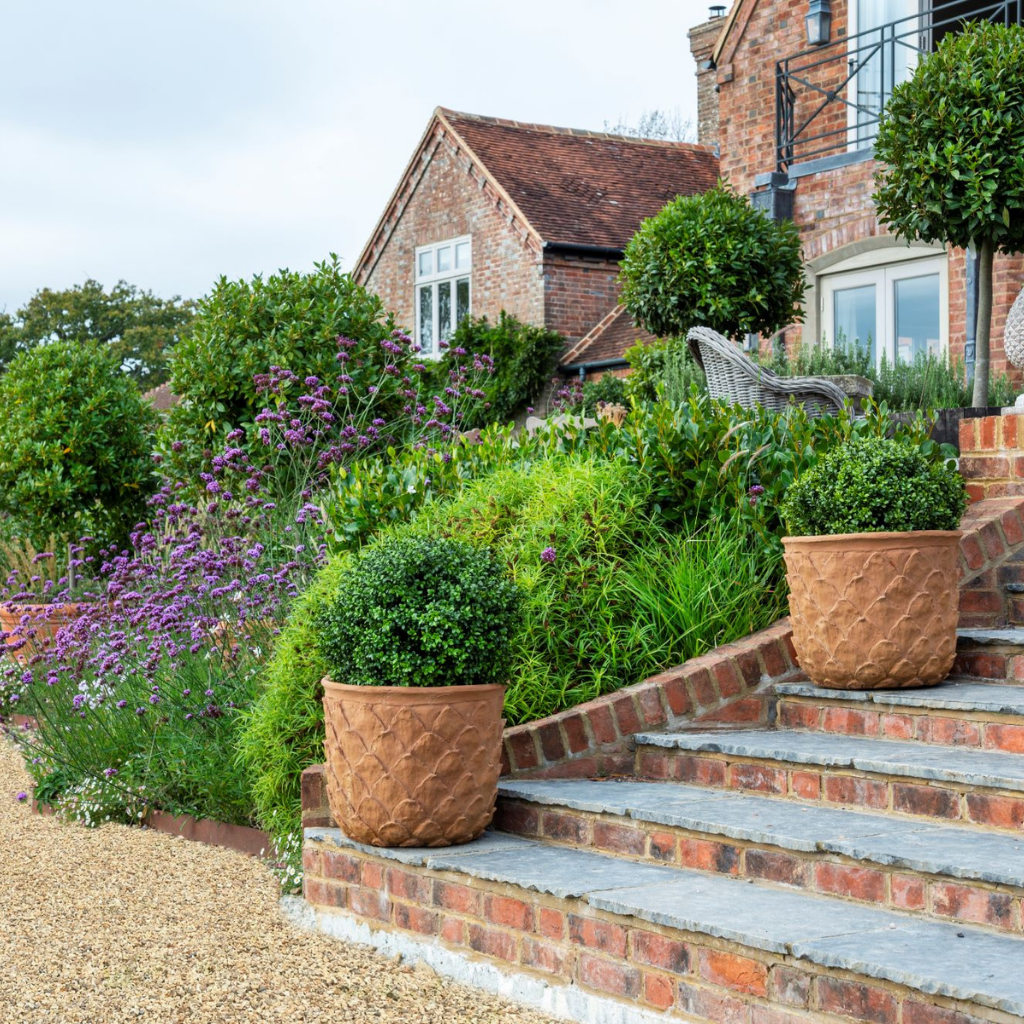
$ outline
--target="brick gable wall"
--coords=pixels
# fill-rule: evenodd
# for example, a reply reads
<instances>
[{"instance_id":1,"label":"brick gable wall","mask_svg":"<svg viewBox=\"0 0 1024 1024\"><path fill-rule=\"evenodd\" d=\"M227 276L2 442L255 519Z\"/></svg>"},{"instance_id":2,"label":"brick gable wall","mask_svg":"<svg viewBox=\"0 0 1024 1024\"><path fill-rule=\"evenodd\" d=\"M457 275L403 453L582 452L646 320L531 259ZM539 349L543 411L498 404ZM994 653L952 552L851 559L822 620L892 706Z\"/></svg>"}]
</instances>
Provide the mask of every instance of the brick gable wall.
<instances>
[{"instance_id":1,"label":"brick gable wall","mask_svg":"<svg viewBox=\"0 0 1024 1024\"><path fill-rule=\"evenodd\" d=\"M721 53L717 71L720 157L721 172L741 194L753 192L755 176L775 169L775 65L778 60L806 49L804 16L807 12L806 0L756 0L747 20L738 19ZM877 220L871 197L877 163L873 160L797 178L794 200L794 221L800 229L806 261L813 260L857 242L888 234ZM1007 312L1024 280L1024 256L996 258L991 349L993 374L1009 371L1012 379L1021 381L1020 373L1007 365L1001 340ZM965 251L951 248L948 269L949 291L949 353L956 360L964 357L966 306ZM811 131L819 132L846 126L846 108L837 104L816 120ZM841 39L847 31L847 0L833 0L832 40ZM793 346L816 338L812 331L793 326L786 333L786 343ZM829 73L839 77L830 84L837 87L847 72L845 61L837 61ZM796 120L799 125L809 115L812 106L798 107ZM821 71L819 84L828 85ZM814 96L815 107L822 97Z\"/></svg>"},{"instance_id":2,"label":"brick gable wall","mask_svg":"<svg viewBox=\"0 0 1024 1024\"><path fill-rule=\"evenodd\" d=\"M506 205L492 185L442 128L436 129L423 152L420 173L407 183L408 194L397 205L391 222L386 225L386 238L361 280L369 289L380 295L387 308L395 312L398 322L412 331L415 323L415 248L462 235L472 235L473 254L471 314L495 319L502 309L528 323L544 323L544 279L539 245Z\"/></svg>"},{"instance_id":3,"label":"brick gable wall","mask_svg":"<svg viewBox=\"0 0 1024 1024\"><path fill-rule=\"evenodd\" d=\"M618 282L618 261L560 254L547 254L544 265L544 325L564 335L571 344L577 342L588 333L617 305L620 288Z\"/></svg>"}]
</instances>

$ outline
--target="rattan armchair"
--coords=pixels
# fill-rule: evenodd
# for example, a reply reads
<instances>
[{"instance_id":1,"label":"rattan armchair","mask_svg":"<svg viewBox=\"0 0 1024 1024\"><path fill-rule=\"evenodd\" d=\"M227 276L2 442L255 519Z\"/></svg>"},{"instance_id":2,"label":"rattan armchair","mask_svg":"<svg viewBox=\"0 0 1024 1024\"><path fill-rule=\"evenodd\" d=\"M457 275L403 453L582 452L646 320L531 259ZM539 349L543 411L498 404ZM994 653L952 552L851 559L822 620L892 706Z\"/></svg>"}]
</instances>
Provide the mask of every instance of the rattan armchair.
<instances>
[{"instance_id":1,"label":"rattan armchair","mask_svg":"<svg viewBox=\"0 0 1024 1024\"><path fill-rule=\"evenodd\" d=\"M791 403L802 405L810 417L839 412L845 401L871 396L871 383L864 378L843 378L850 385L846 391L831 380L821 377L780 377L768 368L757 365L732 342L717 332L707 327L694 327L688 332L687 341L692 354L705 373L709 394L713 398L748 408L758 405L771 410L781 410Z\"/></svg>"}]
</instances>

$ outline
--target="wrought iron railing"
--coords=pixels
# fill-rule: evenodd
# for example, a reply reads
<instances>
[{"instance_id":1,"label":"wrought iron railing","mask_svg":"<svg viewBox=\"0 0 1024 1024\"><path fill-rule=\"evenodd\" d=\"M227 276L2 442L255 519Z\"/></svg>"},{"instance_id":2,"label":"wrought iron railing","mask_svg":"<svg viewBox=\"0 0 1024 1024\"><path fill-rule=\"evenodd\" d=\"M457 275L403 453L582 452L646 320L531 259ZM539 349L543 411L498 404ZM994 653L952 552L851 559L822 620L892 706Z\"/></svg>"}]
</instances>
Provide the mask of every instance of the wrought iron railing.
<instances>
[{"instance_id":1,"label":"wrought iron railing","mask_svg":"<svg viewBox=\"0 0 1024 1024\"><path fill-rule=\"evenodd\" d=\"M895 85L909 76L920 54L930 52L945 33L960 30L965 21L985 19L1008 24L1021 22L1023 0L994 0L978 3L967 0L922 5L922 11L794 55L776 63L776 171L785 172L794 164L844 152L868 149L875 135L880 115Z\"/></svg>"}]
</instances>

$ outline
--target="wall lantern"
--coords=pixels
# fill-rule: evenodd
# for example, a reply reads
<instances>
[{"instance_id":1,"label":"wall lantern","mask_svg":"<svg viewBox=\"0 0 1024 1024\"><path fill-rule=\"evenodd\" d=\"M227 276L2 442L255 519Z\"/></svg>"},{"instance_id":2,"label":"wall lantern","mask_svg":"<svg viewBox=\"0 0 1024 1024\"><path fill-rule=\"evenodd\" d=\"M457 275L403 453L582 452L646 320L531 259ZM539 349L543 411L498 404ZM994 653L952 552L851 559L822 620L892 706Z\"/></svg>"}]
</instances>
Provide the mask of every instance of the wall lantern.
<instances>
[{"instance_id":1,"label":"wall lantern","mask_svg":"<svg viewBox=\"0 0 1024 1024\"><path fill-rule=\"evenodd\" d=\"M831 12L830 0L810 0L808 13L805 18L807 34L807 41L809 46L819 46L830 42Z\"/></svg>"}]
</instances>

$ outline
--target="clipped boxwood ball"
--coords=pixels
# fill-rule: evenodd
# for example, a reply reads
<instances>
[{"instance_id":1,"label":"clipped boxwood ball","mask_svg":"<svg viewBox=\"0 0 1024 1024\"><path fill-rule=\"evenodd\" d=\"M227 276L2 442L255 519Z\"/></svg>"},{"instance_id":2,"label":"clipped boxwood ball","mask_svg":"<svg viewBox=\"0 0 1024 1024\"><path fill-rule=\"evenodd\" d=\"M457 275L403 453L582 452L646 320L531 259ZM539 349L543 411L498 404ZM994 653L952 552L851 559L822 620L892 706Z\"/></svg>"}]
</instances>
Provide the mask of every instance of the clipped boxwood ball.
<instances>
[{"instance_id":1,"label":"clipped boxwood ball","mask_svg":"<svg viewBox=\"0 0 1024 1024\"><path fill-rule=\"evenodd\" d=\"M827 452L815 466L799 477L788 490L780 510L790 536L812 536L894 531L957 530L967 506L965 483L955 468L943 458L931 458L914 445L901 441L872 437L851 440Z\"/></svg>"},{"instance_id":2,"label":"clipped boxwood ball","mask_svg":"<svg viewBox=\"0 0 1024 1024\"><path fill-rule=\"evenodd\" d=\"M354 685L407 686L436 686L505 683L509 674L512 641L521 618L522 593L488 552L455 540L412 537L386 541L363 551L344 575L335 594L313 611L315 640L334 681Z\"/></svg>"}]
</instances>

